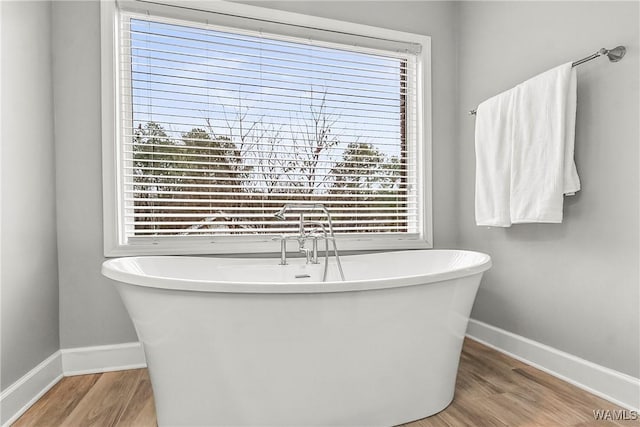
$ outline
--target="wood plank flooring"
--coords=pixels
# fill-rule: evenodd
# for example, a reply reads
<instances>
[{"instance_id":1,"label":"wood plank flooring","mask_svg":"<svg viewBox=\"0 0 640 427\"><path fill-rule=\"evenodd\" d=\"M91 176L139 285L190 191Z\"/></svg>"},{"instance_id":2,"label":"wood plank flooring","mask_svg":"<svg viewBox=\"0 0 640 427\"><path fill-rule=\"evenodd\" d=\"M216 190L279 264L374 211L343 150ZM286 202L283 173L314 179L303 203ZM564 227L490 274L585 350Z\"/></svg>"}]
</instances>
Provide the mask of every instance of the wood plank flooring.
<instances>
[{"instance_id":1,"label":"wood plank flooring","mask_svg":"<svg viewBox=\"0 0 640 427\"><path fill-rule=\"evenodd\" d=\"M434 416L406 424L401 427L455 427L459 426L500 427L566 426L579 427L596 427L628 425L640 427L640 420L616 421L594 419L594 410L620 410L616 406L554 377L466 338L461 358L454 401L449 407ZM51 389L12 425L18 427L34 426L43 427L55 426L84 427L149 427L156 426L155 410L149 377L146 368L97 374L66 377Z\"/></svg>"}]
</instances>

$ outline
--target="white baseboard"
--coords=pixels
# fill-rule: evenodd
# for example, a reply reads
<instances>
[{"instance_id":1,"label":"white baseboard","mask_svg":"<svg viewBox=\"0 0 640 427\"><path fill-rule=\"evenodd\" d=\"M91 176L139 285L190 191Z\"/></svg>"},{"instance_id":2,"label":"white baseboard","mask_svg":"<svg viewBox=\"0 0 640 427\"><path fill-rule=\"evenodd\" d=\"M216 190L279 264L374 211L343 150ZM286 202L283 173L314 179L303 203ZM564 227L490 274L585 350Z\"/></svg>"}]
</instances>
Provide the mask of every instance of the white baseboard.
<instances>
[{"instance_id":1,"label":"white baseboard","mask_svg":"<svg viewBox=\"0 0 640 427\"><path fill-rule=\"evenodd\" d=\"M640 411L640 379L630 376L583 359L543 344L476 320L470 318L467 330L468 337L532 366L629 410Z\"/></svg>"},{"instance_id":2,"label":"white baseboard","mask_svg":"<svg viewBox=\"0 0 640 427\"><path fill-rule=\"evenodd\" d=\"M65 376L69 376L98 373L130 369L146 368L146 361L142 344L138 342L110 345L65 349L61 350L63 371Z\"/></svg>"},{"instance_id":3,"label":"white baseboard","mask_svg":"<svg viewBox=\"0 0 640 427\"><path fill-rule=\"evenodd\" d=\"M57 351L50 356L6 389L0 395L0 424L4 427L11 425L15 421L44 394L60 380L63 376L61 352Z\"/></svg>"}]
</instances>

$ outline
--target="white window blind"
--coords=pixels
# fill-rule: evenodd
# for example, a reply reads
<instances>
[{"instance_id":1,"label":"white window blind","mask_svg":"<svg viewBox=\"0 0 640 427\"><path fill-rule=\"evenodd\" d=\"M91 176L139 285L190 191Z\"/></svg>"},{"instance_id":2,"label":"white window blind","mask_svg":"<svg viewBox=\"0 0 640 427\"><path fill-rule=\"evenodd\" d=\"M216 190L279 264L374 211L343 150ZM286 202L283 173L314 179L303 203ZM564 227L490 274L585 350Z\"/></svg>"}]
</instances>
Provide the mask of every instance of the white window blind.
<instances>
[{"instance_id":1,"label":"white window blind","mask_svg":"<svg viewBox=\"0 0 640 427\"><path fill-rule=\"evenodd\" d=\"M419 169L417 117L417 54L414 46L392 51L240 30L125 12L119 21L119 169L122 233L128 241L195 236L229 236L278 234L297 231L295 221L279 221L273 214L287 202L323 203L332 213L336 235L419 235L422 216L417 184Z\"/></svg>"}]
</instances>

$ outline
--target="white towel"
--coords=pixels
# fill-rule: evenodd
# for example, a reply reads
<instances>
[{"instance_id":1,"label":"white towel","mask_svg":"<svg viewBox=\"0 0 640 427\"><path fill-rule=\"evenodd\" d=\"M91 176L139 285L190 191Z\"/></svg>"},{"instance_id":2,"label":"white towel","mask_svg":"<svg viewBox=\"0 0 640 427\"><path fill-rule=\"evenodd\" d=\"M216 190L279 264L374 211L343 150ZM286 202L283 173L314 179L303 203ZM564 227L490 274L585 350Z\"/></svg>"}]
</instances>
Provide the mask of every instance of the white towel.
<instances>
[{"instance_id":1,"label":"white towel","mask_svg":"<svg viewBox=\"0 0 640 427\"><path fill-rule=\"evenodd\" d=\"M574 147L576 100L576 74L570 62L539 75L507 91L484 102L478 106L476 120L476 221L478 225L508 227L513 223L542 222L562 222L563 194L572 195L581 188L574 161Z\"/></svg>"},{"instance_id":2,"label":"white towel","mask_svg":"<svg viewBox=\"0 0 640 427\"><path fill-rule=\"evenodd\" d=\"M576 103L576 72L570 62L543 73L515 87L513 118L513 137L511 167L510 214L512 223L561 223L563 218L563 195L575 193L580 187L574 160L574 146Z\"/></svg>"},{"instance_id":3,"label":"white towel","mask_svg":"<svg viewBox=\"0 0 640 427\"><path fill-rule=\"evenodd\" d=\"M485 226L507 227L511 225L510 214L510 191L512 136L513 130L512 121L513 105L515 90L509 90L491 98L478 105L476 112L475 144L476 158L476 190L475 205L476 221L478 225Z\"/></svg>"}]
</instances>

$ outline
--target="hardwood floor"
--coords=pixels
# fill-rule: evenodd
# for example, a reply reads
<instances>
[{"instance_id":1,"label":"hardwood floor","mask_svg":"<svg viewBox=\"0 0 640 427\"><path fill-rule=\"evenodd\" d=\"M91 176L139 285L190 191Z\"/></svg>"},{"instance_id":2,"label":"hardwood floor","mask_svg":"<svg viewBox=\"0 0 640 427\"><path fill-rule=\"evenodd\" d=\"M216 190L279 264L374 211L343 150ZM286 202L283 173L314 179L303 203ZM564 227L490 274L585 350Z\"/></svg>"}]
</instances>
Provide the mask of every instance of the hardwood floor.
<instances>
[{"instance_id":1,"label":"hardwood floor","mask_svg":"<svg viewBox=\"0 0 640 427\"><path fill-rule=\"evenodd\" d=\"M616 421L594 419L594 410L620 410L616 406L554 377L471 340L467 339L463 348L454 401L449 407L434 416L406 424L402 427L478 426L482 427L499 426L572 426L579 427L633 425L640 426L640 420ZM13 425L17 427L32 426L106 427L111 426L144 427L157 425L150 382L146 369L138 369L80 376L66 377L51 389L20 418Z\"/></svg>"}]
</instances>

